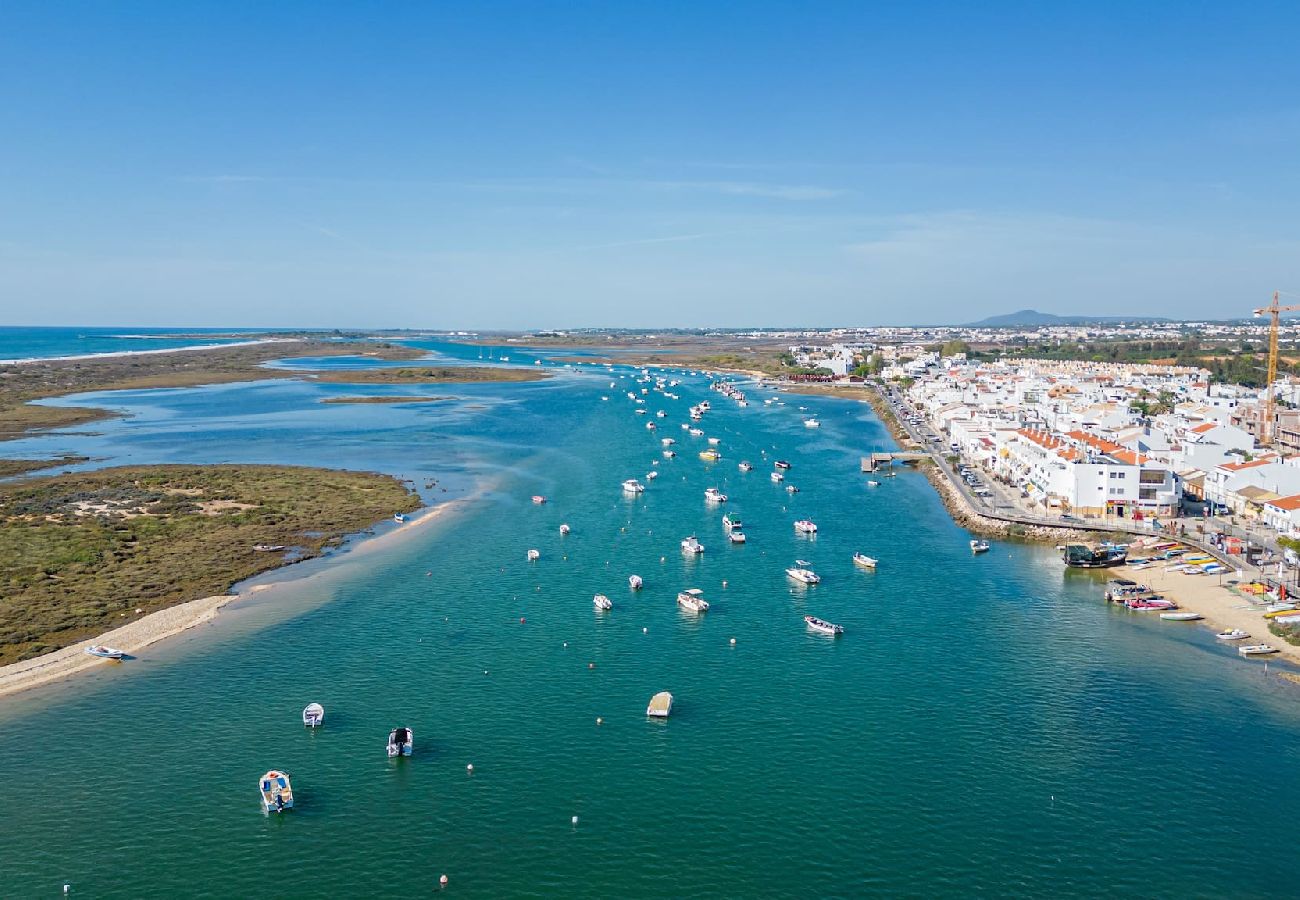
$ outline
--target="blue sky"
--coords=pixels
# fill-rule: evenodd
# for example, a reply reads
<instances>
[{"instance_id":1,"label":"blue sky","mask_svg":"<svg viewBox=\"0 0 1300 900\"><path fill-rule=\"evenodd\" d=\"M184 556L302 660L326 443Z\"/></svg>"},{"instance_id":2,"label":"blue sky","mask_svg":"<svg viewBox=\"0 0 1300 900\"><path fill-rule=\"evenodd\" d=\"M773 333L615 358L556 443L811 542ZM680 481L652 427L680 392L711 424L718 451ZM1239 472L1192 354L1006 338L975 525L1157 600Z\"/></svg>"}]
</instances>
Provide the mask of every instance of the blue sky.
<instances>
[{"instance_id":1,"label":"blue sky","mask_svg":"<svg viewBox=\"0 0 1300 900\"><path fill-rule=\"evenodd\" d=\"M86 3L0 2L0 320L3 324L331 326L493 328L960 322L1013 309L1202 317L1239 316L1279 289L1300 295L1300 61L1294 51L1300 5L1279 3L313 3Z\"/></svg>"}]
</instances>

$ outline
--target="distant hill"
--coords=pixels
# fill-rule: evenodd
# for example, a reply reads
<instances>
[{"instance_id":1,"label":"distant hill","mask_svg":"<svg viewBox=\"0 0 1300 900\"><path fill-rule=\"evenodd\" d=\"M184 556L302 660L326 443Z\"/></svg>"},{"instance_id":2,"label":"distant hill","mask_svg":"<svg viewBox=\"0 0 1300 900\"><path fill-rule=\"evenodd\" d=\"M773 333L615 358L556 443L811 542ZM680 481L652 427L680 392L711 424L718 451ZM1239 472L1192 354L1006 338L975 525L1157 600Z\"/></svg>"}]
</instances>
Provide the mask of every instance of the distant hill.
<instances>
[{"instance_id":1,"label":"distant hill","mask_svg":"<svg viewBox=\"0 0 1300 900\"><path fill-rule=\"evenodd\" d=\"M1028 309L1015 312L986 318L977 322L969 323L967 327L1008 327L1087 324L1133 322L1168 322L1173 320L1156 317L1090 316L1060 316Z\"/></svg>"}]
</instances>

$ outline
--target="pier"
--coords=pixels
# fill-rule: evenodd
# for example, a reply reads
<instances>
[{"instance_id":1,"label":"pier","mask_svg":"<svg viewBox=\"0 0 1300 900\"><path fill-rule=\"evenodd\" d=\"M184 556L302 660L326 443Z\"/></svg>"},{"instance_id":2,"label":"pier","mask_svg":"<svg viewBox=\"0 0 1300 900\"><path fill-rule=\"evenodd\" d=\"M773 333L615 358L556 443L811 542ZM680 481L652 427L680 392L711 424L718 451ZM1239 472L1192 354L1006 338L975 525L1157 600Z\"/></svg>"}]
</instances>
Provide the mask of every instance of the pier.
<instances>
[{"instance_id":1,"label":"pier","mask_svg":"<svg viewBox=\"0 0 1300 900\"><path fill-rule=\"evenodd\" d=\"M922 451L897 451L895 452L874 452L867 456L861 457L861 471L865 473L874 472L881 465L890 465L896 461L907 463L915 463L930 457L929 453Z\"/></svg>"}]
</instances>

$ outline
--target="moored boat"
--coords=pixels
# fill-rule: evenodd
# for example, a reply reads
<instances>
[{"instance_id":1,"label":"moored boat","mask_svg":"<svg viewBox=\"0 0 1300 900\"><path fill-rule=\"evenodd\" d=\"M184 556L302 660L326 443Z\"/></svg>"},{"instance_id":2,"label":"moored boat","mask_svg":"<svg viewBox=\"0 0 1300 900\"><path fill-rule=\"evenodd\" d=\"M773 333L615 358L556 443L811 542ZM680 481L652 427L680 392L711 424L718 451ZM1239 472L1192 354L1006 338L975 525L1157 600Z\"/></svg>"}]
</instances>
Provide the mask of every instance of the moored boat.
<instances>
[{"instance_id":1,"label":"moored boat","mask_svg":"<svg viewBox=\"0 0 1300 900\"><path fill-rule=\"evenodd\" d=\"M807 534L814 534L818 531L816 524L809 520L799 520L794 522L794 528L796 532Z\"/></svg>"},{"instance_id":2,"label":"moored boat","mask_svg":"<svg viewBox=\"0 0 1300 900\"><path fill-rule=\"evenodd\" d=\"M1255 644L1251 645L1245 645L1238 648L1239 654L1244 657L1251 656L1269 655L1278 652L1277 649L1267 644Z\"/></svg>"},{"instance_id":3,"label":"moored boat","mask_svg":"<svg viewBox=\"0 0 1300 900\"><path fill-rule=\"evenodd\" d=\"M880 487L880 482L874 479L870 479L865 483L870 487Z\"/></svg>"},{"instance_id":4,"label":"moored boat","mask_svg":"<svg viewBox=\"0 0 1300 900\"><path fill-rule=\"evenodd\" d=\"M569 524L561 524L559 527L559 532L561 535L565 535L569 534L571 530Z\"/></svg>"},{"instance_id":5,"label":"moored boat","mask_svg":"<svg viewBox=\"0 0 1300 900\"><path fill-rule=\"evenodd\" d=\"M413 731L407 727L396 727L389 733L387 744L387 755L391 757L412 755L413 749Z\"/></svg>"},{"instance_id":6,"label":"moored boat","mask_svg":"<svg viewBox=\"0 0 1300 900\"><path fill-rule=\"evenodd\" d=\"M92 645L85 648L85 653L98 658L116 660L122 660L126 655L124 651L104 645Z\"/></svg>"},{"instance_id":7,"label":"moored boat","mask_svg":"<svg viewBox=\"0 0 1300 900\"><path fill-rule=\"evenodd\" d=\"M538 560L540 556L540 552L536 549L529 549L526 554L527 560L531 562Z\"/></svg>"},{"instance_id":8,"label":"moored boat","mask_svg":"<svg viewBox=\"0 0 1300 900\"><path fill-rule=\"evenodd\" d=\"M785 470L791 469L791 464L787 461L783 460L776 460L774 463L775 468Z\"/></svg>"},{"instance_id":9,"label":"moored boat","mask_svg":"<svg viewBox=\"0 0 1300 900\"><path fill-rule=\"evenodd\" d=\"M707 611L710 605L702 596L702 590L693 588L678 593L677 598L677 603L686 609L693 612L700 612Z\"/></svg>"},{"instance_id":10,"label":"moored boat","mask_svg":"<svg viewBox=\"0 0 1300 900\"><path fill-rule=\"evenodd\" d=\"M633 590L639 590L643 585L643 579L638 575L634 574L629 576L629 587Z\"/></svg>"},{"instance_id":11,"label":"moored boat","mask_svg":"<svg viewBox=\"0 0 1300 900\"><path fill-rule=\"evenodd\" d=\"M681 547L683 551L689 554L699 554L704 552L704 547L698 539L693 535L681 541Z\"/></svg>"},{"instance_id":12,"label":"moored boat","mask_svg":"<svg viewBox=\"0 0 1300 900\"><path fill-rule=\"evenodd\" d=\"M259 792L264 811L278 813L293 807L294 803L293 793L289 777L286 773L276 770L269 770L259 780Z\"/></svg>"},{"instance_id":13,"label":"moored boat","mask_svg":"<svg viewBox=\"0 0 1300 900\"><path fill-rule=\"evenodd\" d=\"M805 615L804 620L809 628L815 631L833 636L837 636L843 633L843 627L838 625L811 615Z\"/></svg>"},{"instance_id":14,"label":"moored boat","mask_svg":"<svg viewBox=\"0 0 1300 900\"><path fill-rule=\"evenodd\" d=\"M746 536L744 532L737 527L729 531L728 538L729 542L735 544L742 544L746 543Z\"/></svg>"},{"instance_id":15,"label":"moored boat","mask_svg":"<svg viewBox=\"0 0 1300 900\"><path fill-rule=\"evenodd\" d=\"M739 516L729 514L725 514L722 518L722 523L725 529L730 530L742 528L742 522Z\"/></svg>"},{"instance_id":16,"label":"moored boat","mask_svg":"<svg viewBox=\"0 0 1300 900\"><path fill-rule=\"evenodd\" d=\"M870 569L876 569L878 561L877 560L859 552L853 553L853 562L860 567Z\"/></svg>"},{"instance_id":17,"label":"moored boat","mask_svg":"<svg viewBox=\"0 0 1300 900\"><path fill-rule=\"evenodd\" d=\"M989 551L990 545L987 541L981 540L973 539L968 543L972 552L977 554Z\"/></svg>"},{"instance_id":18,"label":"moored boat","mask_svg":"<svg viewBox=\"0 0 1300 900\"><path fill-rule=\"evenodd\" d=\"M739 471L744 472L749 472L753 470L753 465L747 461L743 461L738 464Z\"/></svg>"},{"instance_id":19,"label":"moored boat","mask_svg":"<svg viewBox=\"0 0 1300 900\"><path fill-rule=\"evenodd\" d=\"M612 609L612 602L606 595L600 594L595 594L593 598L593 604L598 610L607 611Z\"/></svg>"},{"instance_id":20,"label":"moored boat","mask_svg":"<svg viewBox=\"0 0 1300 900\"><path fill-rule=\"evenodd\" d=\"M713 503L721 503L727 501L727 495L723 494L718 488L710 487L704 491L705 501Z\"/></svg>"},{"instance_id":21,"label":"moored boat","mask_svg":"<svg viewBox=\"0 0 1300 900\"><path fill-rule=\"evenodd\" d=\"M716 449L710 448L699 453L700 458L707 461L715 461L721 458L721 454Z\"/></svg>"},{"instance_id":22,"label":"moored boat","mask_svg":"<svg viewBox=\"0 0 1300 900\"><path fill-rule=\"evenodd\" d=\"M819 428L821 424L819 420L814 417L809 417L804 420L805 427L810 428Z\"/></svg>"},{"instance_id":23,"label":"moored boat","mask_svg":"<svg viewBox=\"0 0 1300 900\"><path fill-rule=\"evenodd\" d=\"M543 504L546 502L546 498L542 495L533 495L531 499L534 504Z\"/></svg>"},{"instance_id":24,"label":"moored boat","mask_svg":"<svg viewBox=\"0 0 1300 900\"><path fill-rule=\"evenodd\" d=\"M769 475L772 482L779 483L784 481L784 474L778 471L774 471Z\"/></svg>"},{"instance_id":25,"label":"moored boat","mask_svg":"<svg viewBox=\"0 0 1300 900\"><path fill-rule=\"evenodd\" d=\"M1076 543L1064 545L1061 551L1065 566L1073 568L1100 568L1122 565L1127 557L1127 548L1108 544L1100 545Z\"/></svg>"},{"instance_id":26,"label":"moored boat","mask_svg":"<svg viewBox=\"0 0 1300 900\"><path fill-rule=\"evenodd\" d=\"M802 560L796 560L796 566L786 569L786 574L791 578L805 584L818 584L821 579L815 572L805 566L809 564Z\"/></svg>"},{"instance_id":27,"label":"moored boat","mask_svg":"<svg viewBox=\"0 0 1300 900\"><path fill-rule=\"evenodd\" d=\"M645 713L649 717L664 718L668 718L671 713L674 701L674 697L670 692L664 691L656 694L652 697Z\"/></svg>"},{"instance_id":28,"label":"moored boat","mask_svg":"<svg viewBox=\"0 0 1300 900\"><path fill-rule=\"evenodd\" d=\"M622 489L625 493L636 494L644 492L645 488L640 482L635 479L626 479L622 484Z\"/></svg>"}]
</instances>

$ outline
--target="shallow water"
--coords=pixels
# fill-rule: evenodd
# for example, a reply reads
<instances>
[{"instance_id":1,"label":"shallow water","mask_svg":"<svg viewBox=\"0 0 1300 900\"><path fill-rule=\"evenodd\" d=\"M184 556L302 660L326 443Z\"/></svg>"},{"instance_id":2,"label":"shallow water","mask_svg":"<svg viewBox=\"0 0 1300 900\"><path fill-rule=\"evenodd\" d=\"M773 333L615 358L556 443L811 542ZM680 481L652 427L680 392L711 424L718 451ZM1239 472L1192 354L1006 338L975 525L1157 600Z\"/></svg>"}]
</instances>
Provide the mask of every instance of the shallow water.
<instances>
[{"instance_id":1,"label":"shallow water","mask_svg":"<svg viewBox=\"0 0 1300 900\"><path fill-rule=\"evenodd\" d=\"M136 462L229 460L337 465L441 479L429 500L474 494L466 508L413 535L222 613L219 622L78 680L0 703L0 866L6 895L45 895L69 880L78 896L251 895L331 896L433 887L442 872L460 896L971 895L1277 895L1293 890L1287 854L1275 852L1298 799L1299 693L1214 643L1210 630L1120 612L1101 602L1097 578L1064 570L1049 548L1002 543L976 558L921 476L907 472L870 490L856 471L859 454L890 442L867 405L813 397L741 410L689 378L678 402L651 395L646 406L671 413L652 434L605 371L535 384L446 386L455 402L414 406L320 405L320 397L365 388L280 381L114 397L134 414L90 436L58 435L19 443ZM293 774L299 808L276 818L260 813L253 783L271 766ZM714 402L701 427L722 439L720 463L698 460L704 441L680 430L688 404L707 395ZM388 761L383 739L399 723L415 729L416 756ZM714 607L699 617L678 610L675 593L700 586ZM647 721L644 704L660 689L678 698L670 721ZM824 583L799 589L783 573L796 557L809 561ZM750 543L728 546L719 522L724 510L743 516ZM775 457L792 461L793 497L767 478ZM323 702L327 724L314 734L299 725L302 705ZM807 612L845 625L839 640L807 632ZM660 471L639 499L624 498L620 481ZM790 523L806 515L821 527L815 540L796 536ZM695 532L708 550L687 560L677 542ZM708 509L701 494L710 485L731 495L725 507ZM854 549L881 559L877 573L855 570ZM815 409L824 427L804 430L797 403ZM677 459L660 458L662 436L676 438ZM613 611L594 611L594 592L611 596ZM637 595L626 588L632 572L647 582ZM449 353L476 362L476 348Z\"/></svg>"}]
</instances>

